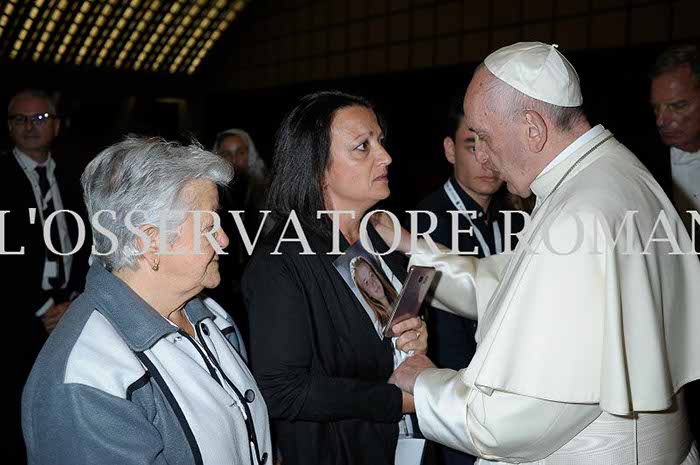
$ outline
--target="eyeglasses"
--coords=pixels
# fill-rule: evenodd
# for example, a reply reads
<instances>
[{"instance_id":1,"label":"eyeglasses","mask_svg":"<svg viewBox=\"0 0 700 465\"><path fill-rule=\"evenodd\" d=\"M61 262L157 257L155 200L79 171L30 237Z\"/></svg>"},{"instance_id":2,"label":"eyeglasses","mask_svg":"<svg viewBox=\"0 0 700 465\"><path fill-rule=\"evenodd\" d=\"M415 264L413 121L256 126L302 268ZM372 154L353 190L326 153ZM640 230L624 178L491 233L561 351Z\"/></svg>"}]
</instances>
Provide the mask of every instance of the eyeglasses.
<instances>
[{"instance_id":1,"label":"eyeglasses","mask_svg":"<svg viewBox=\"0 0 700 465\"><path fill-rule=\"evenodd\" d=\"M18 126L25 125L29 121L34 126L44 126L51 119L56 117L56 115L47 112L45 113L39 113L30 115L18 114L9 115L8 120L12 125Z\"/></svg>"}]
</instances>

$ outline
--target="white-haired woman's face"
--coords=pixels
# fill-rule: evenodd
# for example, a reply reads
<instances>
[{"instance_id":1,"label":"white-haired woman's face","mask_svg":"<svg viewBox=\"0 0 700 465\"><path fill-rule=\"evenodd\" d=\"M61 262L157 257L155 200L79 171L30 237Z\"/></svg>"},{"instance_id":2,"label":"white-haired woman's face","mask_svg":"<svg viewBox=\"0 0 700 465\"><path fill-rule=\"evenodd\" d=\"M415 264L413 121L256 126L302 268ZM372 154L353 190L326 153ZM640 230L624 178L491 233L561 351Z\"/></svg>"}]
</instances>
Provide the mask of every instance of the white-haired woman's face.
<instances>
[{"instance_id":1,"label":"white-haired woman's face","mask_svg":"<svg viewBox=\"0 0 700 465\"><path fill-rule=\"evenodd\" d=\"M189 213L186 220L179 229L180 233L175 242L167 250L173 253L160 255L160 264L159 271L169 284L173 285L172 290L183 294L198 293L203 289L216 287L220 283L219 264L219 258L211 242L207 239L206 234L212 231L214 220L211 214L205 212L216 212L218 205L218 192L215 184L207 180L195 180L188 184L183 191L184 198L188 201L192 211L201 211L199 225L193 213ZM212 235L222 249L228 245L229 241L224 231L220 229Z\"/></svg>"},{"instance_id":2,"label":"white-haired woman's face","mask_svg":"<svg viewBox=\"0 0 700 465\"><path fill-rule=\"evenodd\" d=\"M229 161L233 166L235 173L239 173L247 171L249 160L249 147L244 138L238 135L228 135L223 138L219 147L218 154Z\"/></svg>"},{"instance_id":3,"label":"white-haired woman's face","mask_svg":"<svg viewBox=\"0 0 700 465\"><path fill-rule=\"evenodd\" d=\"M362 288L365 292L373 298L380 301L386 299L386 295L382 283L374 271L364 261L359 261L356 267L356 279L358 286Z\"/></svg>"}]
</instances>

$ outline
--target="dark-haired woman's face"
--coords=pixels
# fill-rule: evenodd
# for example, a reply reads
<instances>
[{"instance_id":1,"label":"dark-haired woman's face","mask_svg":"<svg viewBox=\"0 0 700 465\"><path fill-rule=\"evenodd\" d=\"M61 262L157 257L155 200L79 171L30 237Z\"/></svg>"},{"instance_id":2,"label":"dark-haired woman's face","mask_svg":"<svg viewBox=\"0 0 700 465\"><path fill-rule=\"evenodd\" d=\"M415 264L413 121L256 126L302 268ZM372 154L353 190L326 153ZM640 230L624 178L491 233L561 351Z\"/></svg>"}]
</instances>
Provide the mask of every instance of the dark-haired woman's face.
<instances>
[{"instance_id":1,"label":"dark-haired woman's face","mask_svg":"<svg viewBox=\"0 0 700 465\"><path fill-rule=\"evenodd\" d=\"M326 207L338 210L366 211L379 201L387 197L390 193L388 182L388 165L393 161L382 145L383 135L375 114L372 110L358 105L341 109L336 113L331 126L331 153L329 166L324 180Z\"/></svg>"}]
</instances>

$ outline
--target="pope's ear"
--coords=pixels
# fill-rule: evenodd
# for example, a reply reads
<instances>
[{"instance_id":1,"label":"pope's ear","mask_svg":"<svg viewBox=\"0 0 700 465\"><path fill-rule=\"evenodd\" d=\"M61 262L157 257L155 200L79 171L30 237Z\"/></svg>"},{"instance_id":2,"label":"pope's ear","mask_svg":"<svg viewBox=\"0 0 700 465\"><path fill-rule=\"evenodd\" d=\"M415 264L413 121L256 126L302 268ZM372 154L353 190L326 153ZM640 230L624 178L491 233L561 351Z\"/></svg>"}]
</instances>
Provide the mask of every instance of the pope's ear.
<instances>
[{"instance_id":1,"label":"pope's ear","mask_svg":"<svg viewBox=\"0 0 700 465\"><path fill-rule=\"evenodd\" d=\"M450 164L455 164L455 146L454 142L452 138L448 136L444 138L443 143L445 157Z\"/></svg>"},{"instance_id":2,"label":"pope's ear","mask_svg":"<svg viewBox=\"0 0 700 465\"><path fill-rule=\"evenodd\" d=\"M534 111L529 110L524 113L526 132L527 130L527 141L529 150L534 153L539 153L543 149L547 139L547 127L546 123L540 114Z\"/></svg>"}]
</instances>

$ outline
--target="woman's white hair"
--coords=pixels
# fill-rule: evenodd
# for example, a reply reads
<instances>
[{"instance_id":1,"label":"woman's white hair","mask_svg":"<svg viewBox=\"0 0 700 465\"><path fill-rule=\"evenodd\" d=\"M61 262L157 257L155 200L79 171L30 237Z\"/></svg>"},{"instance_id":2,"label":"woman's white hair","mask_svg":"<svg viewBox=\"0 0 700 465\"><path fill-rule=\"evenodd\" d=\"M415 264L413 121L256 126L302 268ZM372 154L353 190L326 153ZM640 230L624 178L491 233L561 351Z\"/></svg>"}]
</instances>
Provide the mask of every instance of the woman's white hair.
<instances>
[{"instance_id":1,"label":"woman's white hair","mask_svg":"<svg viewBox=\"0 0 700 465\"><path fill-rule=\"evenodd\" d=\"M106 210L111 212L99 215L99 224L117 237L117 247L113 254L95 256L108 270L118 270L124 267L136 268L139 251L136 244L136 234L127 228L127 216L131 214L130 220L135 229L145 225L164 226L169 231L174 231L186 220L187 212L193 208L182 195L184 188L194 180L208 180L218 185L226 185L233 177L231 165L218 156L202 148L199 144L183 145L158 138L145 138L128 136L124 140L105 149L87 166L81 177L85 203L93 224L95 213ZM113 246L110 239L93 225L94 244L98 253L106 253ZM177 239L174 233L172 240Z\"/></svg>"},{"instance_id":2,"label":"woman's white hair","mask_svg":"<svg viewBox=\"0 0 700 465\"><path fill-rule=\"evenodd\" d=\"M214 153L219 153L223 140L228 136L238 136L244 139L248 147L248 175L256 181L259 182L263 182L266 175L266 166L264 161L260 156L252 139L246 131L236 128L232 128L223 131L217 134L213 148Z\"/></svg>"}]
</instances>

